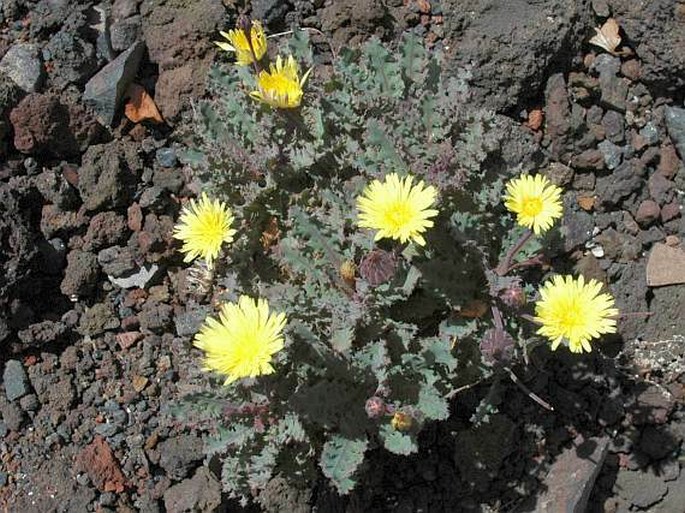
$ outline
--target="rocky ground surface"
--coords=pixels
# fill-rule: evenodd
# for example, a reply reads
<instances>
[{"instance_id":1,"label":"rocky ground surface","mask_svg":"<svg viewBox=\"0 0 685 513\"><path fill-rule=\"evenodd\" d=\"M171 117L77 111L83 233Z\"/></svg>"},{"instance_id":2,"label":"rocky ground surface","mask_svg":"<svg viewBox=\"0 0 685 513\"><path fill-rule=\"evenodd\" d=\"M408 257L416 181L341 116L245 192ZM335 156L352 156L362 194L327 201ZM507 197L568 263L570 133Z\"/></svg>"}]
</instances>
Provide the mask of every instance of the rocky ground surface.
<instances>
[{"instance_id":1,"label":"rocky ground surface","mask_svg":"<svg viewBox=\"0 0 685 513\"><path fill-rule=\"evenodd\" d=\"M231 0L116 0L111 4L69 0L7 1L0 10L0 353L2 373L0 392L0 505L15 512L140 512L240 511L225 496L202 451L201 428L176 419L171 411L178 398L203 386L198 356L189 343L212 302L197 293L170 237L181 203L199 190L179 157L192 112L190 100L204 94L204 77L216 55L211 40L234 20L236 7ZM620 321L621 336L588 358L539 354L528 369L515 369L527 386L558 408L545 412L509 381L495 388L498 412L475 428L472 416L489 387L477 386L456 397L450 422L425 430L421 455L408 459L373 456L361 489L342 502L325 490L299 496L277 479L260 504L265 511L336 511L559 511L559 504L589 503L588 511L683 513L685 483L681 450L685 433L685 311L685 218L682 211L685 186L685 4L674 0L656 0L645 8L639 0L548 1L514 0L510 2L402 0L252 0L250 9L272 32L295 25L319 28L337 49L375 35L388 41L409 30L423 36L430 47L443 48L453 69L469 66L473 74L473 102L505 115L513 128L498 157L503 162L533 162L565 189L564 238L552 254L588 276L608 281L622 311L633 313ZM133 123L122 115L129 84L137 83L153 95L165 123ZM612 14L621 23L625 52L616 57L586 44L592 30Z\"/></svg>"}]
</instances>

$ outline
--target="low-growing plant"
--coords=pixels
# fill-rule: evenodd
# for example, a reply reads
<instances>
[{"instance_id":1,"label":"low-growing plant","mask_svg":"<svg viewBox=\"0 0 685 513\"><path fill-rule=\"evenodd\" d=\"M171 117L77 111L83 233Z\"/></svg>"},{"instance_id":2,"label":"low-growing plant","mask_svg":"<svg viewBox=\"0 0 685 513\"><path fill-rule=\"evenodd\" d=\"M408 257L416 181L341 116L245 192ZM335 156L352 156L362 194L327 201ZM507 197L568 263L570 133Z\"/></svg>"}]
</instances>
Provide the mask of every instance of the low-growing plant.
<instances>
[{"instance_id":1,"label":"low-growing plant","mask_svg":"<svg viewBox=\"0 0 685 513\"><path fill-rule=\"evenodd\" d=\"M208 318L194 342L205 352L205 365L224 381L207 393L186 398L196 415L211 421L206 452L221 457L224 490L244 499L258 494L276 474L306 482L322 472L342 495L353 489L368 451L380 447L403 456L418 451L417 436L426 422L444 420L450 414L450 399L459 390L504 369L522 353L521 341L530 335L514 313L524 306L530 289L510 271L538 262L530 228L540 234L560 216L559 190L544 180L509 182L507 207L518 214L519 227L503 212L502 199L509 176L492 171L487 162L499 151L502 131L494 114L469 107L468 68L454 77L443 73L441 53L429 53L415 36L408 35L394 51L374 38L359 49L345 49L330 66L316 65L307 31L295 31L268 68L264 62L268 57L260 26L243 23L221 48L237 52L240 65L218 64L211 73L211 99L199 104L195 147L186 154L208 194L228 204L183 219L198 223L193 229L182 225L176 231L187 247L202 255L197 246L233 240L215 280L229 283L219 315ZM565 337L568 322L559 318L558 295L551 284L544 294L558 303L543 311L546 322L558 324L544 336ZM216 221L231 218L232 227Z\"/></svg>"}]
</instances>

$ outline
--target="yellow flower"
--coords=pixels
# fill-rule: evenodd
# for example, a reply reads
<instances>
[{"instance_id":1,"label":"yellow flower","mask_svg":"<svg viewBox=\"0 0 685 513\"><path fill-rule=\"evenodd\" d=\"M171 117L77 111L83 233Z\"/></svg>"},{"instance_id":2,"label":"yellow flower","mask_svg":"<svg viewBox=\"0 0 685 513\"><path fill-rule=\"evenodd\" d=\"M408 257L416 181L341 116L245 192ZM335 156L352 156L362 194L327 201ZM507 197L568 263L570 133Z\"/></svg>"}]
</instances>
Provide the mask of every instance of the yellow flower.
<instances>
[{"instance_id":1,"label":"yellow flower","mask_svg":"<svg viewBox=\"0 0 685 513\"><path fill-rule=\"evenodd\" d=\"M430 208L436 200L437 192L435 188L431 186L425 187L423 180L412 186L413 176L407 176L402 180L397 173L392 173L386 176L384 183L376 180L366 187L361 197L357 199L357 207L360 212L359 219L359 226L378 230L374 239L389 238L399 240L404 243L411 239L419 245L425 245L425 240L421 234L434 225L431 218L437 215L438 211Z\"/></svg>"},{"instance_id":2,"label":"yellow flower","mask_svg":"<svg viewBox=\"0 0 685 513\"><path fill-rule=\"evenodd\" d=\"M519 178L511 180L506 186L507 192L504 198L506 208L517 215L518 224L532 229L537 236L553 226L554 221L562 216L561 189L553 184L543 175L532 176L524 175Z\"/></svg>"},{"instance_id":3,"label":"yellow flower","mask_svg":"<svg viewBox=\"0 0 685 513\"><path fill-rule=\"evenodd\" d=\"M186 253L184 261L189 262L198 257L205 259L209 267L218 256L221 247L224 242L232 242L236 230L230 228L234 219L231 209L218 200L210 200L204 192L199 202L191 199L190 206L184 207L179 222L174 229L174 237L183 241L182 253Z\"/></svg>"},{"instance_id":4,"label":"yellow flower","mask_svg":"<svg viewBox=\"0 0 685 513\"><path fill-rule=\"evenodd\" d=\"M255 59L260 60L265 55L267 48L267 40L264 31L260 22L252 20L250 32L252 47L251 51L245 30L238 28L229 31L228 33L220 31L221 35L230 42L217 41L213 42L222 50L236 53L237 64L242 65L249 65L253 63ZM252 50L255 51L253 56Z\"/></svg>"},{"instance_id":5,"label":"yellow flower","mask_svg":"<svg viewBox=\"0 0 685 513\"><path fill-rule=\"evenodd\" d=\"M274 372L271 362L272 356L284 347L283 330L286 324L286 317L284 313L270 313L268 302L263 299L255 300L247 296L241 296L237 303L222 304L218 320L209 316L194 340L194 345L205 352L205 370L215 371L226 376L225 385L242 378L270 374Z\"/></svg>"},{"instance_id":6,"label":"yellow flower","mask_svg":"<svg viewBox=\"0 0 685 513\"><path fill-rule=\"evenodd\" d=\"M614 306L614 299L609 293L600 293L603 284L593 279L586 283L582 275L577 280L571 276L557 276L543 285L540 290L541 299L536 302L535 310L536 314L535 320L543 325L536 332L552 340L552 349L555 350L563 340L567 340L570 351L578 353L591 351L590 340L605 334L616 332L616 317L619 312Z\"/></svg>"},{"instance_id":7,"label":"yellow flower","mask_svg":"<svg viewBox=\"0 0 685 513\"><path fill-rule=\"evenodd\" d=\"M277 108L295 108L300 105L303 94L303 87L311 71L311 67L305 74L300 81L299 76L299 67L295 59L291 56L284 60L279 55L275 64L271 63L269 71L261 71L257 78L257 84L258 90L250 93L252 97Z\"/></svg>"}]
</instances>

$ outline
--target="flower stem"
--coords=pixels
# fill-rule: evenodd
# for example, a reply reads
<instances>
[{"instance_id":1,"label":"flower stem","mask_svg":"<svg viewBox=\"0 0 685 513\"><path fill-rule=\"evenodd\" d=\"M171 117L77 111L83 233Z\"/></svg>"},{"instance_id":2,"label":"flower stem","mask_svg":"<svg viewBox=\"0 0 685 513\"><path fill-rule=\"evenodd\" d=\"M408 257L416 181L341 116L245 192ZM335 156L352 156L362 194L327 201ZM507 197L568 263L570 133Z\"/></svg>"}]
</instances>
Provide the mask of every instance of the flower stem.
<instances>
[{"instance_id":1,"label":"flower stem","mask_svg":"<svg viewBox=\"0 0 685 513\"><path fill-rule=\"evenodd\" d=\"M506 275L512 268L512 260L521 249L529 240L532 237L533 233L529 228L514 245L510 249L496 268L495 273L500 276Z\"/></svg>"},{"instance_id":2,"label":"flower stem","mask_svg":"<svg viewBox=\"0 0 685 513\"><path fill-rule=\"evenodd\" d=\"M550 411L555 411L552 405L545 401L525 386L516 375L509 367L503 367L508 373L513 382L525 393L534 401L544 408Z\"/></svg>"}]
</instances>

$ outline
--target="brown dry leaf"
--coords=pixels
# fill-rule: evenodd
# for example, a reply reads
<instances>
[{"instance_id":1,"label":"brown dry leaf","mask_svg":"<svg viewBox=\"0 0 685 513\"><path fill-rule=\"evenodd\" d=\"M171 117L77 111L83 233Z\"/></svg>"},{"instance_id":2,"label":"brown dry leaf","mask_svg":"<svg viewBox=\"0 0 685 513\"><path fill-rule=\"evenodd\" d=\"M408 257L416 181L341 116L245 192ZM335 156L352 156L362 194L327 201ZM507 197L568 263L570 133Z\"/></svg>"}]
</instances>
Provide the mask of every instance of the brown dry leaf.
<instances>
[{"instance_id":1,"label":"brown dry leaf","mask_svg":"<svg viewBox=\"0 0 685 513\"><path fill-rule=\"evenodd\" d=\"M142 121L149 120L159 124L164 121L153 99L145 90L142 86L132 83L127 90L127 94L128 100L125 106L125 116L134 123L138 123Z\"/></svg>"},{"instance_id":2,"label":"brown dry leaf","mask_svg":"<svg viewBox=\"0 0 685 513\"><path fill-rule=\"evenodd\" d=\"M277 218L273 217L268 221L268 225L262 233L260 240L264 249L267 250L279 242L281 232L280 231Z\"/></svg>"},{"instance_id":3,"label":"brown dry leaf","mask_svg":"<svg viewBox=\"0 0 685 513\"><path fill-rule=\"evenodd\" d=\"M528 115L527 121L525 125L532 130L535 131L539 130L541 127L544 119L544 115L542 109L532 109Z\"/></svg>"},{"instance_id":4,"label":"brown dry leaf","mask_svg":"<svg viewBox=\"0 0 685 513\"><path fill-rule=\"evenodd\" d=\"M619 30L620 28L617 21L610 17L601 28L595 28L596 35L591 38L589 42L594 45L602 48L613 55L617 55L618 54L616 50L621 42L621 38L619 34Z\"/></svg>"},{"instance_id":5,"label":"brown dry leaf","mask_svg":"<svg viewBox=\"0 0 685 513\"><path fill-rule=\"evenodd\" d=\"M458 316L465 318L479 318L483 316L488 310L488 304L481 300L473 300L462 308L458 313Z\"/></svg>"},{"instance_id":6,"label":"brown dry leaf","mask_svg":"<svg viewBox=\"0 0 685 513\"><path fill-rule=\"evenodd\" d=\"M594 204L595 200L594 196L580 196L576 199L579 205L582 209L586 211L590 211L594 208Z\"/></svg>"}]
</instances>

